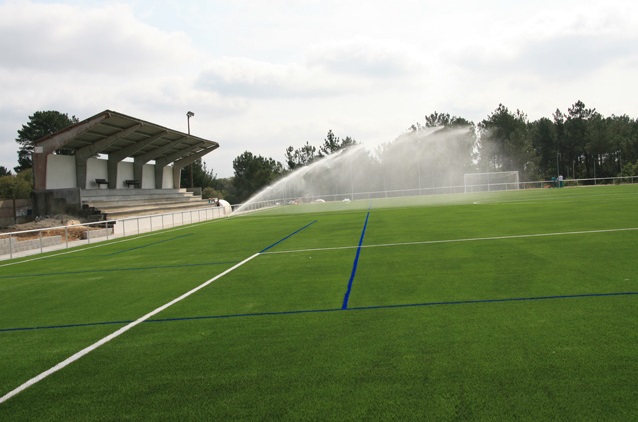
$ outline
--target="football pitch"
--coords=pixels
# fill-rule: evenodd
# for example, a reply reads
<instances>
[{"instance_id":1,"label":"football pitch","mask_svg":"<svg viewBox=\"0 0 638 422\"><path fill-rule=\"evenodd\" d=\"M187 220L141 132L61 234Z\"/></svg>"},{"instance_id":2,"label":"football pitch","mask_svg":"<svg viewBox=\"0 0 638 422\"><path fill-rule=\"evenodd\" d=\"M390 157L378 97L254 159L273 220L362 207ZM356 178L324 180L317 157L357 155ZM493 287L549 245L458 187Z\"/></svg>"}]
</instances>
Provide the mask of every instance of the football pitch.
<instances>
[{"instance_id":1,"label":"football pitch","mask_svg":"<svg viewBox=\"0 0 638 422\"><path fill-rule=\"evenodd\" d=\"M637 420L638 410L638 185L533 190L287 206L252 214L198 224L0 263L0 420L531 420Z\"/></svg>"}]
</instances>

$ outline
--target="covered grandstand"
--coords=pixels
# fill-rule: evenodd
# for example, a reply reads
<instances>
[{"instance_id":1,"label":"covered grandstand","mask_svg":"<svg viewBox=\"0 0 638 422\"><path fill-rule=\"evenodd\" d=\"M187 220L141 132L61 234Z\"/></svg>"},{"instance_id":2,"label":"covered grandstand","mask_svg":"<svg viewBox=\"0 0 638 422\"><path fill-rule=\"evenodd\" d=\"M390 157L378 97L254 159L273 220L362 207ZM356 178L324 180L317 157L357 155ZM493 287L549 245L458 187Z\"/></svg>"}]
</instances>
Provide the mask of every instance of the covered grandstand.
<instances>
[{"instance_id":1,"label":"covered grandstand","mask_svg":"<svg viewBox=\"0 0 638 422\"><path fill-rule=\"evenodd\" d=\"M161 198L165 204L165 198L184 196L185 189L180 189L180 175L183 168L219 147L218 143L110 110L106 110L76 124L34 142L33 164L34 174L34 215L44 215L62 212L79 213L87 206L88 198L98 198L102 201L108 201L110 197L120 202L124 192L128 198L135 196ZM136 190L132 196L130 190Z\"/></svg>"}]
</instances>

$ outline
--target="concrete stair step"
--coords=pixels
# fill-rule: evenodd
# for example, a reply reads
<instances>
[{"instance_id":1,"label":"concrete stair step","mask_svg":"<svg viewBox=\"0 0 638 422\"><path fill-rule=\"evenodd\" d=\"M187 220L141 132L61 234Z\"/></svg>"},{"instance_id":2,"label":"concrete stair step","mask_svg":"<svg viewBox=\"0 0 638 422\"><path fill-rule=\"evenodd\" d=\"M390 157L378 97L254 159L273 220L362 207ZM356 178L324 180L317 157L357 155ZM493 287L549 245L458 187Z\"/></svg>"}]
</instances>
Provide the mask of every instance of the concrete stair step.
<instances>
[{"instance_id":1,"label":"concrete stair step","mask_svg":"<svg viewBox=\"0 0 638 422\"><path fill-rule=\"evenodd\" d=\"M207 201L202 200L201 195L196 195L184 189L83 189L81 193L83 208L101 216L101 218L111 219L122 218L129 216L152 215L206 207L210 207Z\"/></svg>"},{"instance_id":2,"label":"concrete stair step","mask_svg":"<svg viewBox=\"0 0 638 422\"><path fill-rule=\"evenodd\" d=\"M196 201L198 202L189 201L187 202L174 202L157 204L155 203L123 205L114 204L101 207L98 209L103 213L123 210L134 209L165 209L165 210L177 208L194 208L208 206L208 201Z\"/></svg>"},{"instance_id":3,"label":"concrete stair step","mask_svg":"<svg viewBox=\"0 0 638 422\"><path fill-rule=\"evenodd\" d=\"M119 219L138 216L170 213L182 211L188 211L202 209L211 207L210 203L202 203L196 204L173 204L170 206L159 208L135 207L124 207L108 209L103 209L102 212L106 215L106 219Z\"/></svg>"},{"instance_id":4,"label":"concrete stair step","mask_svg":"<svg viewBox=\"0 0 638 422\"><path fill-rule=\"evenodd\" d=\"M115 201L136 200L148 200L172 198L201 198L201 196L197 196L190 193L174 192L159 192L155 193L141 192L137 194L123 194L113 193L106 195L85 195L83 190L82 197L82 203L105 202Z\"/></svg>"},{"instance_id":5,"label":"concrete stair step","mask_svg":"<svg viewBox=\"0 0 638 422\"><path fill-rule=\"evenodd\" d=\"M88 206L93 207L97 209L101 209L105 207L124 206L159 206L168 205L176 203L183 203L202 202L202 198L192 197L174 197L172 198L133 199L131 199L108 201L92 201L87 203Z\"/></svg>"}]
</instances>

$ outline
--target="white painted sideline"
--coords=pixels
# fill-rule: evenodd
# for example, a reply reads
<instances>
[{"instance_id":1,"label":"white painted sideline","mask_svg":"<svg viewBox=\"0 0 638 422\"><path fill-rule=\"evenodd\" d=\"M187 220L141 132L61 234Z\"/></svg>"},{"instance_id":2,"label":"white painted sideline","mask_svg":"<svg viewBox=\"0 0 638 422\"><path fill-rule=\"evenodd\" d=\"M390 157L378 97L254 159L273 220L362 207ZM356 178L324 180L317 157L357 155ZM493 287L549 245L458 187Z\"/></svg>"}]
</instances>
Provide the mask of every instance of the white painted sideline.
<instances>
[{"instance_id":1,"label":"white painted sideline","mask_svg":"<svg viewBox=\"0 0 638 422\"><path fill-rule=\"evenodd\" d=\"M603 229L597 230L579 231L530 234L514 235L487 237L471 238L449 239L424 241L404 242L383 244L361 245L360 248L371 248L399 246L422 245L447 243L466 242L499 240L542 237L555 236L578 235L588 234L609 233L628 231L637 231L638 227L631 228ZM325 251L347 249L355 249L360 246L347 246L324 248L318 248L264 252L262 254L278 254L295 253L319 251Z\"/></svg>"},{"instance_id":2,"label":"white painted sideline","mask_svg":"<svg viewBox=\"0 0 638 422\"><path fill-rule=\"evenodd\" d=\"M237 264L184 294L134 321L78 352L44 372L27 381L21 385L0 398L0 404L4 402L52 374L60 370L101 346L155 315L212 283L260 255L260 252L249 257Z\"/></svg>"}]
</instances>

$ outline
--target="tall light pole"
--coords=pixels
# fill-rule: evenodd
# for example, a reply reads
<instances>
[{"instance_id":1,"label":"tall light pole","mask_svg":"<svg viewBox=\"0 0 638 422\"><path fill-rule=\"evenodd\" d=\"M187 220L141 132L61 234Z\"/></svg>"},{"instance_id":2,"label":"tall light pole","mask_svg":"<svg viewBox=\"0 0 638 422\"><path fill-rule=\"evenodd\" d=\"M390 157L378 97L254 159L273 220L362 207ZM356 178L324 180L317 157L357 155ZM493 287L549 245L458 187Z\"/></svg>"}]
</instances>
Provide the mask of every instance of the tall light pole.
<instances>
[{"instance_id":1,"label":"tall light pole","mask_svg":"<svg viewBox=\"0 0 638 422\"><path fill-rule=\"evenodd\" d=\"M559 165L559 151L557 151L557 175L556 177L558 178L560 174Z\"/></svg>"},{"instance_id":2,"label":"tall light pole","mask_svg":"<svg viewBox=\"0 0 638 422\"><path fill-rule=\"evenodd\" d=\"M193 163L191 162L189 166L190 172L190 188L194 188L193 169ZM186 112L187 120L188 135L190 135L190 117L194 117L194 113L191 111Z\"/></svg>"}]
</instances>

